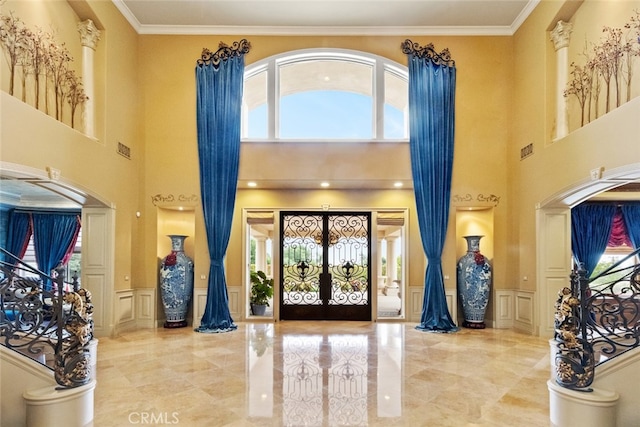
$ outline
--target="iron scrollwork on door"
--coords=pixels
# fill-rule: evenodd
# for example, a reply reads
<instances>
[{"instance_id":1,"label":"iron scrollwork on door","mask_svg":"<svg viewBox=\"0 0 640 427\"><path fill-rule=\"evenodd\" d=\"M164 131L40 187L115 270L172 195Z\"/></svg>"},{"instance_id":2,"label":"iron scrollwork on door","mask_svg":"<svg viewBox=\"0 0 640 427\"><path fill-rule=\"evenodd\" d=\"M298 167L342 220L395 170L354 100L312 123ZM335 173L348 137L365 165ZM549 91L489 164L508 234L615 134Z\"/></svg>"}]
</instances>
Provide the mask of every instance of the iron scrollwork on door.
<instances>
[{"instance_id":1,"label":"iron scrollwork on door","mask_svg":"<svg viewBox=\"0 0 640 427\"><path fill-rule=\"evenodd\" d=\"M329 301L329 305L368 305L369 263L369 243L368 217L364 215L330 215L329 220L329 235L335 234L340 237L334 243L330 245L328 261L329 269L332 279L331 285L332 289L332 296Z\"/></svg>"},{"instance_id":2,"label":"iron scrollwork on door","mask_svg":"<svg viewBox=\"0 0 640 427\"><path fill-rule=\"evenodd\" d=\"M370 242L370 213L334 212L282 212L281 217L281 260L281 318L286 319L304 319L367 320L371 319L370 302L370 278L369 259L371 255Z\"/></svg>"},{"instance_id":3,"label":"iron scrollwork on door","mask_svg":"<svg viewBox=\"0 0 640 427\"><path fill-rule=\"evenodd\" d=\"M322 271L322 247L317 244L317 235L322 236L322 217L315 215L289 215L284 218L283 229L283 305L317 305L322 304L319 293L320 287L320 275Z\"/></svg>"}]
</instances>

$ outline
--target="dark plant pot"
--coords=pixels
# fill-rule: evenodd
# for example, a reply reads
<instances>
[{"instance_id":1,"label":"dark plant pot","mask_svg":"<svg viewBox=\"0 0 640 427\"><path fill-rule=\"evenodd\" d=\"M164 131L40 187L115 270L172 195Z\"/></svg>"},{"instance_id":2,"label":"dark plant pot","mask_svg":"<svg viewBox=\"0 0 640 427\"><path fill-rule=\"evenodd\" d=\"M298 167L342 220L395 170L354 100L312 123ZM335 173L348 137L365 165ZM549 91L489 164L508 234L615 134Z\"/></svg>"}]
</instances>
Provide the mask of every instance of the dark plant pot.
<instances>
[{"instance_id":1,"label":"dark plant pot","mask_svg":"<svg viewBox=\"0 0 640 427\"><path fill-rule=\"evenodd\" d=\"M265 305L251 304L251 310L253 315L262 316L266 315L265 314L266 308L267 306Z\"/></svg>"}]
</instances>

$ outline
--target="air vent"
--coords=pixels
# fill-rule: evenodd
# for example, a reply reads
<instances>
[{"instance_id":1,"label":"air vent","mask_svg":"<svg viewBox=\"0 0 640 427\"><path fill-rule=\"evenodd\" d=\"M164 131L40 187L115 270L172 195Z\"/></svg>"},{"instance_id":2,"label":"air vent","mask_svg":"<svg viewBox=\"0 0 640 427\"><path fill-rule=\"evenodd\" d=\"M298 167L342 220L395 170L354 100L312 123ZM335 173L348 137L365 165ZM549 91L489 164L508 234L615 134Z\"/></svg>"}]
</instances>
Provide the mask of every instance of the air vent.
<instances>
[{"instance_id":1,"label":"air vent","mask_svg":"<svg viewBox=\"0 0 640 427\"><path fill-rule=\"evenodd\" d=\"M532 155L533 153L533 143L531 143L521 148L520 155L520 159L522 160Z\"/></svg>"},{"instance_id":2,"label":"air vent","mask_svg":"<svg viewBox=\"0 0 640 427\"><path fill-rule=\"evenodd\" d=\"M120 142L118 142L117 150L118 154L119 154L128 159L131 159L131 151L130 147L129 147L124 144Z\"/></svg>"}]
</instances>

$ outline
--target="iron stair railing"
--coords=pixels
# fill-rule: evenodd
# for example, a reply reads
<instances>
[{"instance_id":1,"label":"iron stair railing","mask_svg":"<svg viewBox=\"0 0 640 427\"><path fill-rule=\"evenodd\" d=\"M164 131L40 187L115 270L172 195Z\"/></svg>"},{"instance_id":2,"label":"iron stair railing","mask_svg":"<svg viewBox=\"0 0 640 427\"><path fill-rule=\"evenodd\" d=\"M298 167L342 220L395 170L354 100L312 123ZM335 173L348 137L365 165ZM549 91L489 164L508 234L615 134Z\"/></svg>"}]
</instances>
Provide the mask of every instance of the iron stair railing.
<instances>
[{"instance_id":1,"label":"iron stair railing","mask_svg":"<svg viewBox=\"0 0 640 427\"><path fill-rule=\"evenodd\" d=\"M50 276L24 263L18 258L4 249L0 248L5 260L0 262L0 343L8 348L15 350L38 361L53 370L56 382L62 388L70 388L84 385L91 381L90 342L93 338L92 302L90 292L80 287L75 276L72 282L64 281L64 269L58 268Z\"/></svg>"},{"instance_id":2,"label":"iron stair railing","mask_svg":"<svg viewBox=\"0 0 640 427\"><path fill-rule=\"evenodd\" d=\"M555 340L557 349L555 357L556 382L564 387L582 391L592 391L590 387L594 379L595 367L639 346L640 346L640 265L637 261L640 248L594 277L587 278L585 269L580 265L571 274L570 287L563 288L560 292L556 303L555 326Z\"/></svg>"}]
</instances>

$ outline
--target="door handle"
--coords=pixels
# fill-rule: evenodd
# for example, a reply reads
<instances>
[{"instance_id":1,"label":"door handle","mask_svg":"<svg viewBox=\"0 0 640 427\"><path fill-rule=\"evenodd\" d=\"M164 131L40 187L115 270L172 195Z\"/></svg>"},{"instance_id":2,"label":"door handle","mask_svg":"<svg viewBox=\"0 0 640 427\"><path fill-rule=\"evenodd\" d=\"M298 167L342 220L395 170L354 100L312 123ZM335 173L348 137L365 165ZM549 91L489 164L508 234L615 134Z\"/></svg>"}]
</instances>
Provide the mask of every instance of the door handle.
<instances>
[{"instance_id":1,"label":"door handle","mask_svg":"<svg viewBox=\"0 0 640 427\"><path fill-rule=\"evenodd\" d=\"M332 275L329 273L320 273L320 288L319 286L320 299L324 301L324 300L328 299L331 295L331 289Z\"/></svg>"}]
</instances>

